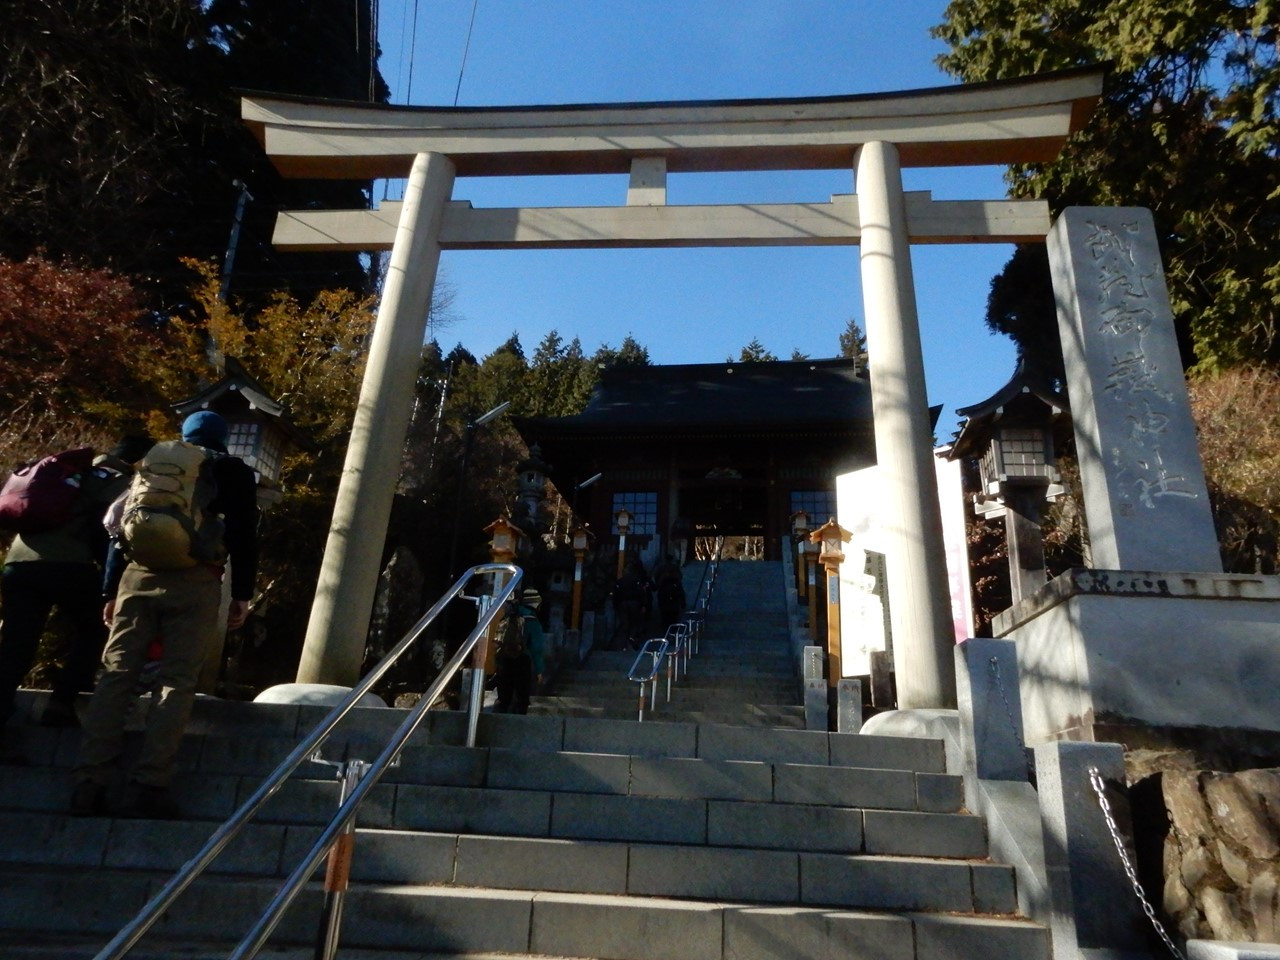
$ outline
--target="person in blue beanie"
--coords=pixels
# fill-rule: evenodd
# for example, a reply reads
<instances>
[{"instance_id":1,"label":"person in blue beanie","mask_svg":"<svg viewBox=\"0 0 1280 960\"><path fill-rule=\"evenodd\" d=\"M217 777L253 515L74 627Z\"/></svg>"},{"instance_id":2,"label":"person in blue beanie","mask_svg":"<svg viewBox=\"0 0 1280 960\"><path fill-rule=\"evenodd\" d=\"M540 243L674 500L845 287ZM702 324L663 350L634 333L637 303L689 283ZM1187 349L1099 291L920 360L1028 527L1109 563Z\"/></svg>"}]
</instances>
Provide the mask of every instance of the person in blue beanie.
<instances>
[{"instance_id":1,"label":"person in blue beanie","mask_svg":"<svg viewBox=\"0 0 1280 960\"><path fill-rule=\"evenodd\" d=\"M104 580L104 618L110 627L101 676L82 722L82 738L70 813L83 816L104 814L162 818L178 816L178 808L170 792L173 763L190 716L201 671L218 642L219 613L226 560L230 560L231 598L227 628L239 628L247 617L256 577L257 553L256 479L250 466L226 452L227 422L213 411L200 411L189 416L182 425L182 444L157 444L140 463L135 488L149 473L169 475L171 464L183 459L198 466L198 481L209 496L202 515L221 520L219 542L198 554L193 540L191 555L181 567L141 563L138 549L116 538L109 549ZM147 716L142 752L122 791L110 793L123 743L124 728L138 679L154 645L160 645L160 685Z\"/></svg>"}]
</instances>

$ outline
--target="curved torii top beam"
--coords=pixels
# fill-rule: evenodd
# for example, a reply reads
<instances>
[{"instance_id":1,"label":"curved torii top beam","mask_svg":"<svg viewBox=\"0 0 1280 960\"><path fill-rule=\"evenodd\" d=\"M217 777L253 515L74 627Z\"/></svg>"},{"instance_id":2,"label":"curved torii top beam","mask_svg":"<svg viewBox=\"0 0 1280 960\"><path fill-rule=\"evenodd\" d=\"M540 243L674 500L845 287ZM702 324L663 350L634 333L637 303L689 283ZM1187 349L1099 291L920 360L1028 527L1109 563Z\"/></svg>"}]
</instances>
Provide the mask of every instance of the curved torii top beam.
<instances>
[{"instance_id":1,"label":"curved torii top beam","mask_svg":"<svg viewBox=\"0 0 1280 960\"><path fill-rule=\"evenodd\" d=\"M1081 128L1101 93L1105 68L1090 67L1020 79L879 94L835 97L516 107L406 107L252 94L242 98L242 115L282 174L289 177L362 179L406 177L415 154L433 152L449 156L460 176L601 173L626 173L636 158L662 158L669 172L787 169L849 168L859 146L875 140L896 145L903 166L926 167L1047 161L1057 155L1069 134Z\"/></svg>"}]
</instances>

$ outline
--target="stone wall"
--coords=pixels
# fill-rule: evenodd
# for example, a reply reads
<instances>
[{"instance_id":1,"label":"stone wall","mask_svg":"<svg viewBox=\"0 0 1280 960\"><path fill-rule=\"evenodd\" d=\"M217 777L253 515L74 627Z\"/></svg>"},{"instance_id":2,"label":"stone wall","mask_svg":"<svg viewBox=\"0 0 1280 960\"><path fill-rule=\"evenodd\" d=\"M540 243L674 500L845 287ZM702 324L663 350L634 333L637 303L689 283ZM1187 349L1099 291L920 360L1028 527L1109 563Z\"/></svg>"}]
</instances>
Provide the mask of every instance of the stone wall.
<instances>
[{"instance_id":1,"label":"stone wall","mask_svg":"<svg viewBox=\"0 0 1280 960\"><path fill-rule=\"evenodd\" d=\"M1227 773L1198 770L1166 770L1160 775L1162 799L1170 821L1163 848L1163 906L1170 922L1183 937L1215 940L1280 943L1280 767Z\"/></svg>"}]
</instances>

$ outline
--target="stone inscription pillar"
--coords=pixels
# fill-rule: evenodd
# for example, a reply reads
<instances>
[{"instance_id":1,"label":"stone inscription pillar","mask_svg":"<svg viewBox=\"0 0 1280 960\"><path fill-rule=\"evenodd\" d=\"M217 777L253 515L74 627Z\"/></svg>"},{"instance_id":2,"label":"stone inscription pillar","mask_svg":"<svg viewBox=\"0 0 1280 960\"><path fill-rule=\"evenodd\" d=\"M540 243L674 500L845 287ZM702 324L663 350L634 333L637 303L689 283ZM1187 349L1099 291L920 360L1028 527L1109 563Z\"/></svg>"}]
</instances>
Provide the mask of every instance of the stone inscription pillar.
<instances>
[{"instance_id":1,"label":"stone inscription pillar","mask_svg":"<svg viewBox=\"0 0 1280 960\"><path fill-rule=\"evenodd\" d=\"M456 172L450 159L440 154L418 154L408 181L337 496L297 677L298 681L352 685L358 680L379 572L379 565L411 411L414 388L440 254L438 239L444 209L451 196Z\"/></svg>"},{"instance_id":2,"label":"stone inscription pillar","mask_svg":"<svg viewBox=\"0 0 1280 960\"><path fill-rule=\"evenodd\" d=\"M1068 208L1056 221L1047 240L1094 566L1103 569L1218 572L1222 569L1152 217L1144 208Z\"/></svg>"},{"instance_id":3,"label":"stone inscription pillar","mask_svg":"<svg viewBox=\"0 0 1280 960\"><path fill-rule=\"evenodd\" d=\"M861 225L860 256L877 459L882 479L884 526L887 535L886 566L899 708L954 707L956 702L951 611L921 348L899 161L896 147L879 141L862 146L856 162L856 184Z\"/></svg>"}]
</instances>

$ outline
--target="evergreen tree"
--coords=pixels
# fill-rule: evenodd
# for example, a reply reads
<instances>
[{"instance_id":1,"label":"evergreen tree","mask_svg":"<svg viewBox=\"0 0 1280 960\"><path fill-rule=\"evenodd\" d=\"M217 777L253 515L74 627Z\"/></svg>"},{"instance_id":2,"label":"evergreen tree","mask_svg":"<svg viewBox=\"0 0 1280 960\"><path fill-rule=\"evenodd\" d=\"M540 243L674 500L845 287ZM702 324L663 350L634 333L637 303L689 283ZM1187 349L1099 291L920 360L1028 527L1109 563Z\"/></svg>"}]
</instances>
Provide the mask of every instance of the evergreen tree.
<instances>
[{"instance_id":1,"label":"evergreen tree","mask_svg":"<svg viewBox=\"0 0 1280 960\"><path fill-rule=\"evenodd\" d=\"M1071 139L1058 161L1012 168L1008 175L1014 197L1044 197L1055 212L1069 205L1143 206L1152 209L1161 241L1174 315L1183 339L1184 359L1210 371L1253 361L1280 364L1280 127L1277 123L1280 83L1277 10L1270 2L1242 0L1106 0L1085 4L1070 0L952 0L935 34L952 48L938 60L945 70L967 81L995 80L1089 64L1112 63L1102 101L1087 129ZM1058 366L1052 313L1045 313L1047 283L1041 254L1019 253L993 287L987 322L1017 339L1024 355L1053 369Z\"/></svg>"},{"instance_id":2,"label":"evergreen tree","mask_svg":"<svg viewBox=\"0 0 1280 960\"><path fill-rule=\"evenodd\" d=\"M764 347L756 336L751 341L741 349L737 362L777 361L778 357ZM726 358L726 362L735 362L731 356Z\"/></svg>"}]
</instances>

